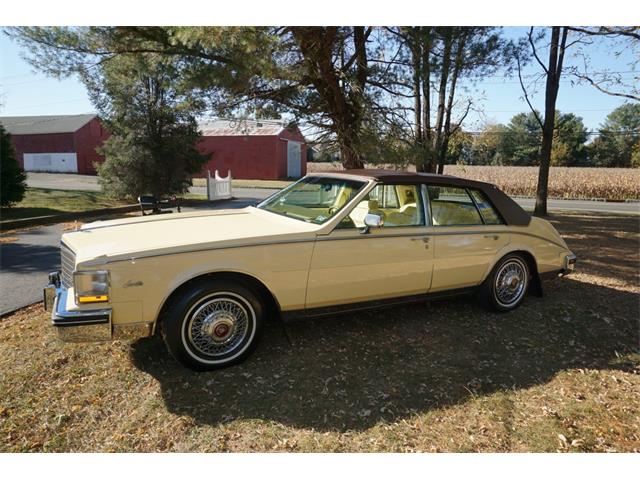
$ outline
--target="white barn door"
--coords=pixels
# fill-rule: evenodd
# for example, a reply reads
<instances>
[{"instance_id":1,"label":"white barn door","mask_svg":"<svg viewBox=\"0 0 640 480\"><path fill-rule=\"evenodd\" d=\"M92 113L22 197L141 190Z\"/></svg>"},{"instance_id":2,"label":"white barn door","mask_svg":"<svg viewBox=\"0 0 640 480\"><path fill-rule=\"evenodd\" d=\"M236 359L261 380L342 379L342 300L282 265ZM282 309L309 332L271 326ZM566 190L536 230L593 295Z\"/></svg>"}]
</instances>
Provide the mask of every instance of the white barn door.
<instances>
[{"instance_id":1,"label":"white barn door","mask_svg":"<svg viewBox=\"0 0 640 480\"><path fill-rule=\"evenodd\" d=\"M297 178L301 177L301 149L302 143L293 141L288 141L287 150L287 177L292 178Z\"/></svg>"},{"instance_id":2,"label":"white barn door","mask_svg":"<svg viewBox=\"0 0 640 480\"><path fill-rule=\"evenodd\" d=\"M24 171L57 172L66 172L77 173L78 169L77 164L77 157L76 153L24 153L23 157L24 161Z\"/></svg>"}]
</instances>

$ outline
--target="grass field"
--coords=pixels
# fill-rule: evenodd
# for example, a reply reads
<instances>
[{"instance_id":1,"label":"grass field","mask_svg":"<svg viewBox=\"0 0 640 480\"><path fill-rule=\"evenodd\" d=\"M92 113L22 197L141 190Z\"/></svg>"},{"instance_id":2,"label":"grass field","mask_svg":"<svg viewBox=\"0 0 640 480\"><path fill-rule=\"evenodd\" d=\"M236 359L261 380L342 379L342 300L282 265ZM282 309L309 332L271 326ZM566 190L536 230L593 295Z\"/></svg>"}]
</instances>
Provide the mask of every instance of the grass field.
<instances>
[{"instance_id":1,"label":"grass field","mask_svg":"<svg viewBox=\"0 0 640 480\"><path fill-rule=\"evenodd\" d=\"M549 182L549 196L555 198L625 200L629 199L640 200L640 168L630 169L601 168L551 167ZM465 178L483 181L495 184L510 195L535 197L538 175L538 167L465 166L447 165L444 173ZM329 163L307 163L309 172L342 170L341 165ZM371 168L377 167L371 164ZM415 171L415 167L409 169Z\"/></svg>"},{"instance_id":2,"label":"grass field","mask_svg":"<svg viewBox=\"0 0 640 480\"><path fill-rule=\"evenodd\" d=\"M100 192L84 191L62 190L35 188L27 188L25 197L22 202L16 204L10 208L0 208L0 221L55 215L72 212L80 212L123 205L127 203L109 198Z\"/></svg>"},{"instance_id":3,"label":"grass field","mask_svg":"<svg viewBox=\"0 0 640 480\"><path fill-rule=\"evenodd\" d=\"M486 451L640 452L640 399L639 304L640 226L637 217L574 214L551 218L579 257L578 272L547 288L544 298L529 296L519 310L506 314L486 313L469 298L290 323L287 327L293 345L288 344L278 324L270 324L256 353L246 363L217 372L195 373L184 369L169 357L161 341L152 337L132 343L64 344L58 341L40 304L0 320L0 451L395 451L399 452Z\"/></svg>"}]
</instances>

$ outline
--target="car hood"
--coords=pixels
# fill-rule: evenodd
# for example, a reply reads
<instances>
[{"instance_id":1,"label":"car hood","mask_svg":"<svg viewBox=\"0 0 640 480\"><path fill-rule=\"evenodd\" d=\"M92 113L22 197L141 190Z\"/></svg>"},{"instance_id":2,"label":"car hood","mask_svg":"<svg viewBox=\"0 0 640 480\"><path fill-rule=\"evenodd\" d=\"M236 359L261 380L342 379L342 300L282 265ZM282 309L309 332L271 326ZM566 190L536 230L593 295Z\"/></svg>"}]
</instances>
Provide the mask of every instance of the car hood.
<instances>
[{"instance_id":1,"label":"car hood","mask_svg":"<svg viewBox=\"0 0 640 480\"><path fill-rule=\"evenodd\" d=\"M293 241L313 238L319 226L251 207L241 209L225 210L212 210L196 212L156 215L90 223L83 225L81 229L62 235L62 242L75 252L77 264L94 265L114 261L199 250L245 246L283 241Z\"/></svg>"}]
</instances>

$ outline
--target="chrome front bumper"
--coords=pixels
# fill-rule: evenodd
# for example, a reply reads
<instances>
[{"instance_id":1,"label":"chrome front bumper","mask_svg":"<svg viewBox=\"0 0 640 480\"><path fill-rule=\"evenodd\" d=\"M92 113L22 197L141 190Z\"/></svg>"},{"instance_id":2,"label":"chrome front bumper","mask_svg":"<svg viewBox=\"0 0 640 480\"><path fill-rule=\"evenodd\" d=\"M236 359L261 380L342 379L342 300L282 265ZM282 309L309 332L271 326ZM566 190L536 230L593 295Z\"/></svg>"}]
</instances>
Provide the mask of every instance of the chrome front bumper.
<instances>
[{"instance_id":1,"label":"chrome front bumper","mask_svg":"<svg viewBox=\"0 0 640 480\"><path fill-rule=\"evenodd\" d=\"M561 273L562 276L568 275L574 271L576 262L578 257L574 254L569 254L564 257L563 266Z\"/></svg>"},{"instance_id":2,"label":"chrome front bumper","mask_svg":"<svg viewBox=\"0 0 640 480\"><path fill-rule=\"evenodd\" d=\"M51 311L51 321L57 332L60 339L67 342L101 342L113 340L132 340L153 335L153 322L146 322L112 325L112 308L105 308L85 310L66 310L68 291L60 282L60 272L51 272L49 276L49 283L44 289L44 306L47 311Z\"/></svg>"},{"instance_id":3,"label":"chrome front bumper","mask_svg":"<svg viewBox=\"0 0 640 480\"><path fill-rule=\"evenodd\" d=\"M70 342L85 342L108 341L112 339L111 308L106 308L87 310L76 310L72 311L66 310L68 291L60 282L60 272L51 272L49 276L49 283L44 289L44 305L46 310L51 312L51 321L61 339Z\"/></svg>"}]
</instances>

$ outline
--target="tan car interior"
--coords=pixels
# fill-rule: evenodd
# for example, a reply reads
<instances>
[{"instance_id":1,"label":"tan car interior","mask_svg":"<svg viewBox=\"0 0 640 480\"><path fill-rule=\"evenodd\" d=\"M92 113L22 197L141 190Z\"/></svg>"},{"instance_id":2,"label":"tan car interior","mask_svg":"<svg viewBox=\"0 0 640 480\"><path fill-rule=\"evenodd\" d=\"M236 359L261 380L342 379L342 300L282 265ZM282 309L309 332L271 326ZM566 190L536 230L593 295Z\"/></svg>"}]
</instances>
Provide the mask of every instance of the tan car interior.
<instances>
[{"instance_id":1,"label":"tan car interior","mask_svg":"<svg viewBox=\"0 0 640 480\"><path fill-rule=\"evenodd\" d=\"M427 190L429 196L433 225L437 226L450 225L477 225L482 224L482 220L475 206L465 190L454 188L430 187Z\"/></svg>"},{"instance_id":2,"label":"tan car interior","mask_svg":"<svg viewBox=\"0 0 640 480\"><path fill-rule=\"evenodd\" d=\"M368 197L359 203L342 223L342 228L364 227L364 219L368 213L380 215L384 221L384 227L423 225L422 216L416 200L419 196L418 186L412 185L383 185L379 187L394 188L393 192L373 190ZM470 225L482 225L482 220L472 200L464 189L429 186L428 191L433 225L437 226Z\"/></svg>"},{"instance_id":3,"label":"tan car interior","mask_svg":"<svg viewBox=\"0 0 640 480\"><path fill-rule=\"evenodd\" d=\"M382 187L393 190L384 194L374 189L367 197L356 206L348 216L344 225L353 227L360 228L365 227L364 220L367 214L375 214L380 215L383 219L384 223L383 227L404 226L421 225L424 223L420 211L417 206L417 199L419 196L416 185L379 185ZM349 224L353 221L353 225Z\"/></svg>"}]
</instances>

